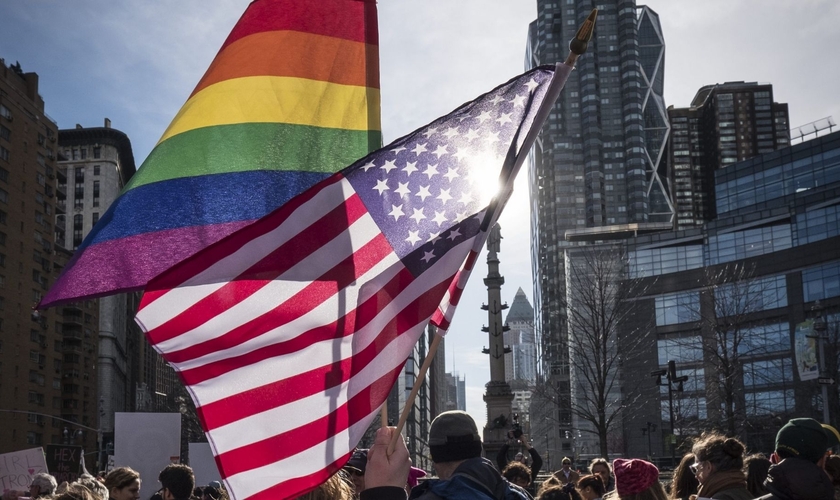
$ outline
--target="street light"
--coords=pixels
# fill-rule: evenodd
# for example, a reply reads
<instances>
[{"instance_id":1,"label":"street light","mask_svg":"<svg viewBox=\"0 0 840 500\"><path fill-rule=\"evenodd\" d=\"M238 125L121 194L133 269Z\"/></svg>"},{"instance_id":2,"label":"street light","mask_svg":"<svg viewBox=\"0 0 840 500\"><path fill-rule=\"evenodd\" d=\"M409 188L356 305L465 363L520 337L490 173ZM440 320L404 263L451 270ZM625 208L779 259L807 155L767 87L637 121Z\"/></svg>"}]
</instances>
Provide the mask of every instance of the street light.
<instances>
[{"instance_id":1,"label":"street light","mask_svg":"<svg viewBox=\"0 0 840 500\"><path fill-rule=\"evenodd\" d=\"M102 430L91 427L69 420L52 415L43 413L19 410L0 409L1 412L43 416L67 423L80 428L75 432L73 434L74 439L81 435L81 429L91 430L97 433L97 441L99 449L97 454L98 460L102 460L101 456L102 450L102 436L103 438ZM70 433L67 427L65 426L62 434L63 434L66 445L68 440L69 442ZM104 469L104 461L100 461L99 466L99 470Z\"/></svg>"},{"instance_id":2,"label":"street light","mask_svg":"<svg viewBox=\"0 0 840 500\"><path fill-rule=\"evenodd\" d=\"M683 392L684 388L684 382L688 381L688 376L677 377L676 373L676 365L674 360L668 360L668 369L655 370L651 372L651 376L656 378L656 386L668 387L669 403L670 427L671 436L669 440L670 444L672 460L672 466L676 464L675 445L676 436L675 435L675 427L673 393L674 391ZM666 377L665 381L661 378L664 376Z\"/></svg>"},{"instance_id":3,"label":"street light","mask_svg":"<svg viewBox=\"0 0 840 500\"><path fill-rule=\"evenodd\" d=\"M652 455L651 434L656 431L657 425L654 423L648 421L646 424L646 427L642 427L641 430L643 437L647 435L648 447L648 458L651 459Z\"/></svg>"},{"instance_id":4,"label":"street light","mask_svg":"<svg viewBox=\"0 0 840 500\"><path fill-rule=\"evenodd\" d=\"M816 315L813 321L813 328L816 334L818 345L819 367L819 375L818 382L821 387L821 394L823 406L823 422L830 422L829 417L828 386L835 383L834 379L829 375L825 361L825 345L827 325L824 317L822 313L822 307L817 299L812 308Z\"/></svg>"}]
</instances>

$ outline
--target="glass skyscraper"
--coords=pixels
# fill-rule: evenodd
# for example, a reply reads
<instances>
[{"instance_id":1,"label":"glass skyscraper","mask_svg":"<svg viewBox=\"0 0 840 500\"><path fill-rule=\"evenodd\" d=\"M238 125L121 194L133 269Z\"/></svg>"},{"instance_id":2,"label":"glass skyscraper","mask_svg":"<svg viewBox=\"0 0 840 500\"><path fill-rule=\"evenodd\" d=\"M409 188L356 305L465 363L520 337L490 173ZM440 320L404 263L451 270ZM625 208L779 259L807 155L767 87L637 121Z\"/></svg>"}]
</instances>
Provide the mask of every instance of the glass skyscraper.
<instances>
[{"instance_id":1,"label":"glass skyscraper","mask_svg":"<svg viewBox=\"0 0 840 500\"><path fill-rule=\"evenodd\" d=\"M664 40L656 13L629 0L607 0L597 3L584 0L538 0L538 18L530 26L527 56L528 65L552 64L566 59L569 42L593 7L600 9L595 32L587 53L580 58L540 135L530 173L532 228L532 261L534 282L535 326L541 357L539 384L553 388L553 404L535 405L546 408L546 414L533 416L534 437L557 456L574 454L576 446L570 404L571 394L565 311L565 252L571 245L672 228L674 211L666 179L666 144L670 130L663 98Z\"/></svg>"}]
</instances>

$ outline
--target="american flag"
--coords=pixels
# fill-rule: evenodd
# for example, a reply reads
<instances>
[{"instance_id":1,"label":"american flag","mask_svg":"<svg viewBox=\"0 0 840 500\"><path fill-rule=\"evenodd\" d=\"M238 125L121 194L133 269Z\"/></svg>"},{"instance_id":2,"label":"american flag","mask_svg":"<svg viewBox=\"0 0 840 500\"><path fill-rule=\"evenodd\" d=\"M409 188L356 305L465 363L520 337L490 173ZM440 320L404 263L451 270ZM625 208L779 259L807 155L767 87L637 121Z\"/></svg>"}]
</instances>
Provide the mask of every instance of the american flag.
<instances>
[{"instance_id":1,"label":"american flag","mask_svg":"<svg viewBox=\"0 0 840 500\"><path fill-rule=\"evenodd\" d=\"M292 498L319 485L344 464L381 406L428 321L446 330L466 279L487 236L485 216L496 217L488 205L501 173L528 152L524 141L542 105L555 68L537 68L516 78L438 120L373 153L317 185L264 218L212 246L153 280L144 294L136 319L154 346L179 373L191 393L223 477L234 500Z\"/></svg>"}]
</instances>

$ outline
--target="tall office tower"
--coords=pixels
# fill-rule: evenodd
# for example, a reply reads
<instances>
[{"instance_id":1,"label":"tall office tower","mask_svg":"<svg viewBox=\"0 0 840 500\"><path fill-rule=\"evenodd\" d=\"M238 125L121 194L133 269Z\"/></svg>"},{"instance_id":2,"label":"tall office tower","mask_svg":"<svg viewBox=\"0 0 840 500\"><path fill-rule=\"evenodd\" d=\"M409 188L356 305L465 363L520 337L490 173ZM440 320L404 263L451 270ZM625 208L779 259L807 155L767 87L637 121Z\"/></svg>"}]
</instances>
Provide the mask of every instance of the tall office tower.
<instances>
[{"instance_id":1,"label":"tall office tower","mask_svg":"<svg viewBox=\"0 0 840 500\"><path fill-rule=\"evenodd\" d=\"M58 133L58 144L61 154L59 165L59 204L66 209L66 214L56 217L56 240L70 251L76 250L134 173L135 163L129 138L121 131L111 128L109 119L105 119L103 127L61 129ZM99 414L98 425L102 434L103 448L110 449L113 438L114 413L141 410L158 412L175 404L143 406L147 399L143 393L143 383L148 371L143 357L147 350L142 334L132 319L139 299L133 294L119 294L98 299L98 320L94 324L84 311L84 328L98 335L98 358L96 362L99 377L98 398ZM152 396L158 398L176 397L174 393L153 389ZM67 309L80 309L83 302L61 306ZM156 371L153 366L150 375Z\"/></svg>"},{"instance_id":2,"label":"tall office tower","mask_svg":"<svg viewBox=\"0 0 840 500\"><path fill-rule=\"evenodd\" d=\"M536 383L536 365L537 353L534 332L534 311L523 290L519 287L512 304L505 318L505 325L510 329L504 333L504 344L510 347L511 351L505 355L505 380L510 383L514 381L521 381L527 385Z\"/></svg>"},{"instance_id":3,"label":"tall office tower","mask_svg":"<svg viewBox=\"0 0 840 500\"><path fill-rule=\"evenodd\" d=\"M56 201L56 155L57 125L45 113L44 101L38 93L39 79L36 73L24 73L19 64L7 66L0 58L0 411L0 453L63 442L83 445L88 449L96 449L96 388L95 352L91 353L92 339L84 339L81 328L65 331L66 322L81 322L82 315L64 316L61 307L33 313L33 309L70 256L56 247L53 228L54 218L61 210ZM73 337L65 344L65 334Z\"/></svg>"},{"instance_id":4,"label":"tall office tower","mask_svg":"<svg viewBox=\"0 0 840 500\"><path fill-rule=\"evenodd\" d=\"M774 102L772 84L728 82L723 84L705 86L699 90L688 108L669 108L668 112L672 126L669 151L677 213L675 228L679 230L699 226L715 218L714 179L715 171L740 161L790 145L788 104Z\"/></svg>"},{"instance_id":5,"label":"tall office tower","mask_svg":"<svg viewBox=\"0 0 840 500\"><path fill-rule=\"evenodd\" d=\"M565 311L565 249L571 245L672 228L673 212L662 169L663 151L669 130L661 96L664 67L664 42L657 14L645 7L637 8L634 0L606 0L597 4L599 12L595 34L587 52L580 58L541 133L530 173L532 228L532 256L536 336L542 359L537 386L550 387L553 397L533 405L543 413L531 412L535 438L544 436L544 444L555 457L573 452L570 378ZM538 18L530 27L527 61L529 65L550 64L565 60L569 42L595 3L585 0L537 0Z\"/></svg>"}]
</instances>

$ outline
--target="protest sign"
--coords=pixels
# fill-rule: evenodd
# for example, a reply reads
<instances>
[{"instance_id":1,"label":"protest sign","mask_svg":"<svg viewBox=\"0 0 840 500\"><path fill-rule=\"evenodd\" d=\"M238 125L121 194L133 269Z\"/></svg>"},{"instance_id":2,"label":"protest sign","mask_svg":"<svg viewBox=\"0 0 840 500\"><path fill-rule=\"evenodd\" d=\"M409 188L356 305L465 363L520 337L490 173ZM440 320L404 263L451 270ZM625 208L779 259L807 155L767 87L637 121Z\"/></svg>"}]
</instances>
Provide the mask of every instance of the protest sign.
<instances>
[{"instance_id":1,"label":"protest sign","mask_svg":"<svg viewBox=\"0 0 840 500\"><path fill-rule=\"evenodd\" d=\"M43 448L35 448L0 454L0 492L15 491L24 491L28 493L29 486L34 475L47 471Z\"/></svg>"},{"instance_id":2,"label":"protest sign","mask_svg":"<svg viewBox=\"0 0 840 500\"><path fill-rule=\"evenodd\" d=\"M81 446L67 445L53 445L51 444L46 446L46 462L49 473L53 475L59 484L64 481L71 482L76 481L82 472L81 463L82 462L83 450Z\"/></svg>"}]
</instances>

